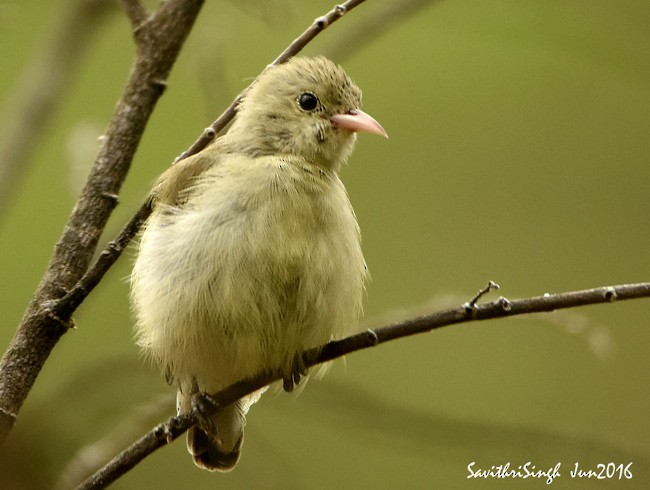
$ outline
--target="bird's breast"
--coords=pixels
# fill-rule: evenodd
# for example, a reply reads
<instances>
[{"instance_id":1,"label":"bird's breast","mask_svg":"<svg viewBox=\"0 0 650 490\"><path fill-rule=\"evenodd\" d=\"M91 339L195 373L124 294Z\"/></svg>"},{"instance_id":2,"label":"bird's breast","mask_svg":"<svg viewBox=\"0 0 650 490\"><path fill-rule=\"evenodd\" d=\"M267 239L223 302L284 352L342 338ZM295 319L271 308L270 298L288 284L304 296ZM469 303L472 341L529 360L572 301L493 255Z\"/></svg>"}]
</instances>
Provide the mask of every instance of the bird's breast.
<instances>
[{"instance_id":1,"label":"bird's breast","mask_svg":"<svg viewBox=\"0 0 650 490\"><path fill-rule=\"evenodd\" d=\"M147 226L134 270L134 297L140 319L138 329L141 344L149 348L162 363L173 367L173 376L181 379L193 377L213 389L266 369L290 364L296 353L342 335L354 326L360 313L365 266L361 252L358 227L344 188L337 177L307 174L302 168L282 162L221 170L204 182L184 208L154 215Z\"/></svg>"}]
</instances>

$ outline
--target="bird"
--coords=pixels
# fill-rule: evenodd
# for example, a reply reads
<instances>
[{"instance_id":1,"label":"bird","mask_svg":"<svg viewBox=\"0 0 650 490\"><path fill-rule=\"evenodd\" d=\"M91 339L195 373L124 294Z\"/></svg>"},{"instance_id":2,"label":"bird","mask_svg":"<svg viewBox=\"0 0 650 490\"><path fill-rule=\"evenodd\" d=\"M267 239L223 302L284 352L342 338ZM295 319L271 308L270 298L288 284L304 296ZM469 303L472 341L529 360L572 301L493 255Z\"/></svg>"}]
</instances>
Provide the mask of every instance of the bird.
<instances>
[{"instance_id":1,"label":"bird","mask_svg":"<svg viewBox=\"0 0 650 490\"><path fill-rule=\"evenodd\" d=\"M352 333L360 321L367 272L357 220L339 173L353 149L358 131L388 136L380 124L361 109L361 92L341 67L324 57L294 57L283 64L267 67L244 95L230 129L203 150L170 166L157 181L149 195L152 211L141 232L130 281L136 340L145 355L162 368L169 382L177 388L177 413L190 412L194 394L215 393L235 382L265 372L282 372L285 390L290 391L303 373L295 361L301 352ZM260 397L264 389L239 399L188 430L187 447L198 467L212 471L232 471L240 457L247 411Z\"/></svg>"}]
</instances>

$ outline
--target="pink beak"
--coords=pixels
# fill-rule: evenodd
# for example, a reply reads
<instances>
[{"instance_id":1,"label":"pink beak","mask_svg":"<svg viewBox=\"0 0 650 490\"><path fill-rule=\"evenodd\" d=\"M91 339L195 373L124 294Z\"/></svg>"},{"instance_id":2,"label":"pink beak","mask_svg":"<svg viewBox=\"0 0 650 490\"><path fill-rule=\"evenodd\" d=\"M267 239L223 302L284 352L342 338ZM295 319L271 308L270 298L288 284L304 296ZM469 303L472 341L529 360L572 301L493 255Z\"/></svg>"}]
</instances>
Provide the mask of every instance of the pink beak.
<instances>
[{"instance_id":1,"label":"pink beak","mask_svg":"<svg viewBox=\"0 0 650 490\"><path fill-rule=\"evenodd\" d=\"M383 128L373 117L358 109L354 109L344 114L337 114L331 117L330 119L335 127L345 129L356 132L365 132L377 134L389 138L386 132Z\"/></svg>"}]
</instances>

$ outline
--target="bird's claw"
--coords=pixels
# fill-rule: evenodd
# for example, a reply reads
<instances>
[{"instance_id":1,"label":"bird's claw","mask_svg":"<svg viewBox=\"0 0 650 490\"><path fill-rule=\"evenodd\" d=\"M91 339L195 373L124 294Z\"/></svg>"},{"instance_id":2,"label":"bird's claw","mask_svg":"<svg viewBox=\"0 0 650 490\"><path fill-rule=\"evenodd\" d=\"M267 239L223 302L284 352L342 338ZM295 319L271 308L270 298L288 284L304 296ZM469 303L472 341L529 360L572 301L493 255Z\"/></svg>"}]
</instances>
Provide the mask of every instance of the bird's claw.
<instances>
[{"instance_id":1,"label":"bird's claw","mask_svg":"<svg viewBox=\"0 0 650 490\"><path fill-rule=\"evenodd\" d=\"M191 395L191 404L193 412L196 414L198 425L206 431L210 433L216 432L216 427L214 427L214 414L222 409L221 404L208 394L203 392L197 392Z\"/></svg>"}]
</instances>

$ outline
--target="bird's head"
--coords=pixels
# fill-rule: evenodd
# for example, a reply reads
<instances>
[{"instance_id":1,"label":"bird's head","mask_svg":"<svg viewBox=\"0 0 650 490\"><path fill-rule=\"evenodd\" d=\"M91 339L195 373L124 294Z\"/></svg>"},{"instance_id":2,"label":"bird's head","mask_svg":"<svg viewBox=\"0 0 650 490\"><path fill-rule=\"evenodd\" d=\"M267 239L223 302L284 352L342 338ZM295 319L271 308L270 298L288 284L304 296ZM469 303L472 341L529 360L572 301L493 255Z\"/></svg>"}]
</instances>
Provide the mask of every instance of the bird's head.
<instances>
[{"instance_id":1,"label":"bird's head","mask_svg":"<svg viewBox=\"0 0 650 490\"><path fill-rule=\"evenodd\" d=\"M231 131L235 133L240 141L246 141L245 151L258 155L273 154L295 155L328 169L338 170L351 154L356 138L356 132L368 132L387 136L379 123L361 110L361 91L351 80L340 66L323 57L311 58L293 58L284 64L272 67L262 74L244 98Z\"/></svg>"}]
</instances>

